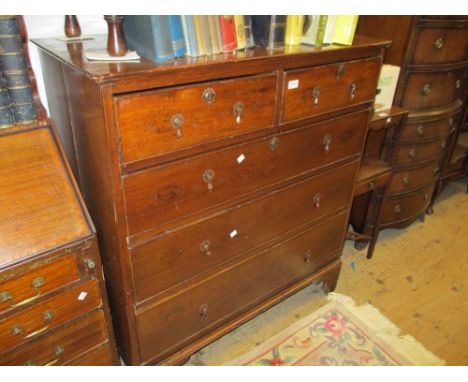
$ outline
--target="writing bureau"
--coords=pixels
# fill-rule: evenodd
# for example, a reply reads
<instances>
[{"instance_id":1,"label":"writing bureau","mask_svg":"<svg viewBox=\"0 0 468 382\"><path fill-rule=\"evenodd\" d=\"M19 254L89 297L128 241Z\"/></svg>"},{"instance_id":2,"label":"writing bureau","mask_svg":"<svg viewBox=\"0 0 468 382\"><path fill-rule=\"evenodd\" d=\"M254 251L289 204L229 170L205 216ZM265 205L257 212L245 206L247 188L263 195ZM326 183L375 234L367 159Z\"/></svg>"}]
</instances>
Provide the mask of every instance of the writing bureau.
<instances>
[{"instance_id":1,"label":"writing bureau","mask_svg":"<svg viewBox=\"0 0 468 382\"><path fill-rule=\"evenodd\" d=\"M75 151L67 153L77 164L77 177L99 234L119 349L127 364L176 364L184 362L192 353L310 283L323 281L331 290L335 287L341 264L340 260L354 186L384 50L389 41L357 36L352 46L298 47L271 52L258 48L233 54L181 59L160 65L142 58L139 63L116 63L90 62L83 58L83 51L106 49L106 36L77 44L66 44L55 39L34 40L39 48L52 118L62 127L61 136L74 142Z\"/></svg>"}]
</instances>

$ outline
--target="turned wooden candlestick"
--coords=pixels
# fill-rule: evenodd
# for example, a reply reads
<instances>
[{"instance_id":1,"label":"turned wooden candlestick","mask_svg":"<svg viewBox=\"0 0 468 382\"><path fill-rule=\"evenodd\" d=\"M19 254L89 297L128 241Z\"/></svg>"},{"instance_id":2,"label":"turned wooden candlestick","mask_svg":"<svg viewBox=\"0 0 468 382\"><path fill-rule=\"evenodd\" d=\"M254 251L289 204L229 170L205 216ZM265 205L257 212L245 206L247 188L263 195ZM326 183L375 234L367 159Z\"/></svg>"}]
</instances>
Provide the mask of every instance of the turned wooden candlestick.
<instances>
[{"instance_id":1,"label":"turned wooden candlestick","mask_svg":"<svg viewBox=\"0 0 468 382\"><path fill-rule=\"evenodd\" d=\"M77 18L76 15L65 15L65 27L64 25L65 33L66 37L71 38L76 37L80 37L81 35L81 29Z\"/></svg>"},{"instance_id":2,"label":"turned wooden candlestick","mask_svg":"<svg viewBox=\"0 0 468 382\"><path fill-rule=\"evenodd\" d=\"M125 40L123 34L123 25L124 16L109 15L105 15L104 18L108 25L108 34L107 51L110 56L114 56L119 57L124 56L127 52L127 48Z\"/></svg>"}]
</instances>

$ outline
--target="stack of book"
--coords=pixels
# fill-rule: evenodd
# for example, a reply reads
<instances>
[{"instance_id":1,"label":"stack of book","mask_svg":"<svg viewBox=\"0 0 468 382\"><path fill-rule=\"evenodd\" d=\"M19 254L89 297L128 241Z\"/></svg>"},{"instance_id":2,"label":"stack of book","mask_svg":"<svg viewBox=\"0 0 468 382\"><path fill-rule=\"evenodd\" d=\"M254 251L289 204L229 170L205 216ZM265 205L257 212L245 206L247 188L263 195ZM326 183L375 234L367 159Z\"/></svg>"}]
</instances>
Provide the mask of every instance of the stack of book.
<instances>
[{"instance_id":1,"label":"stack of book","mask_svg":"<svg viewBox=\"0 0 468 382\"><path fill-rule=\"evenodd\" d=\"M306 44L316 46L334 43L351 45L359 16L293 15L258 15L254 16L240 15L205 15L164 16L160 15L150 16L133 16L126 16L123 26L125 38L129 49L137 51L139 55L155 61L162 62L187 55L194 57L224 53L231 53L237 50L243 50L258 46L270 49L282 48L286 45L295 45Z\"/></svg>"}]
</instances>

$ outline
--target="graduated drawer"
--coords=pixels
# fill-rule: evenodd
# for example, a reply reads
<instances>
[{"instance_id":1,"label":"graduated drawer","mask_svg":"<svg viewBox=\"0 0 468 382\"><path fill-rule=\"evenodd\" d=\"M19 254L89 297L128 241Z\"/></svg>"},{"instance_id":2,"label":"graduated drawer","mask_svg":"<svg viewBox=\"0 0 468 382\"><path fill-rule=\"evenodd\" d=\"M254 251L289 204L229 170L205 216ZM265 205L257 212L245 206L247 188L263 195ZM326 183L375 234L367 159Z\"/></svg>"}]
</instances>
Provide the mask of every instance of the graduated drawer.
<instances>
[{"instance_id":1,"label":"graduated drawer","mask_svg":"<svg viewBox=\"0 0 468 382\"><path fill-rule=\"evenodd\" d=\"M323 166L360 153L363 145L368 115L365 111L319 124L250 142L214 152L207 153L124 177L123 180L129 232L130 235L208 208L212 206L285 180Z\"/></svg>"},{"instance_id":2,"label":"graduated drawer","mask_svg":"<svg viewBox=\"0 0 468 382\"><path fill-rule=\"evenodd\" d=\"M116 366L115 363L114 356L110 348L109 342L106 344L90 351L76 359L66 364L68 366Z\"/></svg>"},{"instance_id":3,"label":"graduated drawer","mask_svg":"<svg viewBox=\"0 0 468 382\"><path fill-rule=\"evenodd\" d=\"M334 211L350 202L357 163L353 162L338 169L300 182L230 209L219 212L215 215L202 221L182 227L161 235L156 239L132 250L135 297L137 301L142 301L171 286L188 279L257 246L267 242L288 231Z\"/></svg>"},{"instance_id":4,"label":"graduated drawer","mask_svg":"<svg viewBox=\"0 0 468 382\"><path fill-rule=\"evenodd\" d=\"M286 71L283 86L283 103L281 121L286 122L302 119L333 110L368 101L372 101L375 95L377 79L380 67L380 58L371 59L320 66L305 69Z\"/></svg>"},{"instance_id":5,"label":"graduated drawer","mask_svg":"<svg viewBox=\"0 0 468 382\"><path fill-rule=\"evenodd\" d=\"M121 151L121 160L125 163L162 155L212 141L234 136L251 131L272 127L275 104L277 73L205 83L117 96L114 100Z\"/></svg>"},{"instance_id":6,"label":"graduated drawer","mask_svg":"<svg viewBox=\"0 0 468 382\"><path fill-rule=\"evenodd\" d=\"M381 224L384 225L395 222L401 221L412 218L424 212L430 203L434 188L434 184L433 184L411 195L388 199L387 199L382 207L381 218Z\"/></svg>"},{"instance_id":7,"label":"graduated drawer","mask_svg":"<svg viewBox=\"0 0 468 382\"><path fill-rule=\"evenodd\" d=\"M405 93L402 102L402 107L413 110L420 109L433 108L453 103L456 99L461 98L463 86L465 81L464 70L456 70L452 71L432 72L411 72L408 76Z\"/></svg>"},{"instance_id":8,"label":"graduated drawer","mask_svg":"<svg viewBox=\"0 0 468 382\"><path fill-rule=\"evenodd\" d=\"M106 331L106 326L102 311L99 310L70 325L63 327L48 335L35 340L18 348L15 352L0 354L0 365L62 365L68 362L86 352L92 348L107 340Z\"/></svg>"},{"instance_id":9,"label":"graduated drawer","mask_svg":"<svg viewBox=\"0 0 468 382\"><path fill-rule=\"evenodd\" d=\"M137 330L142 360L147 361L168 350L181 345L188 339L192 340L225 321L237 315L268 297L273 295L288 285L311 274L321 267L331 262L339 256L347 215L342 214L309 229L274 246L210 276L202 282L194 284L188 288L154 306L143 309L137 313Z\"/></svg>"},{"instance_id":10,"label":"graduated drawer","mask_svg":"<svg viewBox=\"0 0 468 382\"><path fill-rule=\"evenodd\" d=\"M437 160L423 166L415 169L407 170L399 170L395 172L389 187L389 194L401 193L420 188L426 186L435 182L439 173L439 169L438 160Z\"/></svg>"},{"instance_id":11,"label":"graduated drawer","mask_svg":"<svg viewBox=\"0 0 468 382\"><path fill-rule=\"evenodd\" d=\"M401 142L426 140L426 139L446 136L450 133L455 131L455 127L458 119L458 114L438 120L426 122L412 122L408 121L402 129L401 134Z\"/></svg>"},{"instance_id":12,"label":"graduated drawer","mask_svg":"<svg viewBox=\"0 0 468 382\"><path fill-rule=\"evenodd\" d=\"M96 280L90 280L51 298L42 301L27 309L9 316L0 321L0 352L4 352L17 346L32 340L32 339L48 332L54 328L84 314L101 305L98 287Z\"/></svg>"},{"instance_id":13,"label":"graduated drawer","mask_svg":"<svg viewBox=\"0 0 468 382\"><path fill-rule=\"evenodd\" d=\"M445 139L438 139L433 141L424 143L418 143L405 145L401 145L398 152L396 162L397 165L407 165L415 163L427 161L433 159L435 159L444 148L445 146Z\"/></svg>"},{"instance_id":14,"label":"graduated drawer","mask_svg":"<svg viewBox=\"0 0 468 382\"><path fill-rule=\"evenodd\" d=\"M458 28L454 29L444 28L420 27L417 34L412 63L416 65L437 64L461 62L468 59L468 28Z\"/></svg>"},{"instance_id":15,"label":"graduated drawer","mask_svg":"<svg viewBox=\"0 0 468 382\"><path fill-rule=\"evenodd\" d=\"M32 266L29 270L2 281L2 273L0 273L0 312L27 304L49 292L62 287L80 278L74 256L68 255L59 259L38 267Z\"/></svg>"}]
</instances>

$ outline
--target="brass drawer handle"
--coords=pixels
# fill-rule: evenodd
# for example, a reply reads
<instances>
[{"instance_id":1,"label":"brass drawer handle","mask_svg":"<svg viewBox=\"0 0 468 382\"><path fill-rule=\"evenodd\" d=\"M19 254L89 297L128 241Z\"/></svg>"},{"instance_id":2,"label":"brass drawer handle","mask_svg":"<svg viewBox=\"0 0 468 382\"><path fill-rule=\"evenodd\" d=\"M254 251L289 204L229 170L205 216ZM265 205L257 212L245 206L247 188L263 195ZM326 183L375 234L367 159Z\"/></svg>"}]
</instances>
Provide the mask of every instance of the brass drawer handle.
<instances>
[{"instance_id":1,"label":"brass drawer handle","mask_svg":"<svg viewBox=\"0 0 468 382\"><path fill-rule=\"evenodd\" d=\"M171 123L172 127L176 130L176 134L177 138L182 138L183 136L182 127L184 123L184 117L180 114L176 114L171 117Z\"/></svg>"},{"instance_id":2,"label":"brass drawer handle","mask_svg":"<svg viewBox=\"0 0 468 382\"><path fill-rule=\"evenodd\" d=\"M241 117L245 107L243 102L239 101L240 102L236 102L233 107L233 111L236 123L236 124L240 124L241 122Z\"/></svg>"},{"instance_id":3,"label":"brass drawer handle","mask_svg":"<svg viewBox=\"0 0 468 382\"><path fill-rule=\"evenodd\" d=\"M269 142L269 147L271 151L276 151L279 145L279 138L277 137L273 137Z\"/></svg>"},{"instance_id":4,"label":"brass drawer handle","mask_svg":"<svg viewBox=\"0 0 468 382\"><path fill-rule=\"evenodd\" d=\"M444 139L443 141L441 141L440 145L441 149L444 149L446 145L446 143Z\"/></svg>"},{"instance_id":5,"label":"brass drawer handle","mask_svg":"<svg viewBox=\"0 0 468 382\"><path fill-rule=\"evenodd\" d=\"M200 245L200 249L205 255L210 256L211 254L211 250L210 248L211 244L209 240L203 240Z\"/></svg>"},{"instance_id":6,"label":"brass drawer handle","mask_svg":"<svg viewBox=\"0 0 468 382\"><path fill-rule=\"evenodd\" d=\"M22 338L27 339L32 338L40 334L45 331L49 328L49 323L41 328L34 331L26 335L22 336ZM15 336L19 336L23 334L23 329L20 325L16 325L11 328L11 334ZM50 321L53 317L54 315L53 313L50 309L43 312L42 317L43 321L46 322Z\"/></svg>"},{"instance_id":7,"label":"brass drawer handle","mask_svg":"<svg viewBox=\"0 0 468 382\"><path fill-rule=\"evenodd\" d=\"M375 183L372 181L371 180L368 184L368 186L369 190L373 190L375 187Z\"/></svg>"},{"instance_id":8,"label":"brass drawer handle","mask_svg":"<svg viewBox=\"0 0 468 382\"><path fill-rule=\"evenodd\" d=\"M424 196L424 200L427 201L429 200L429 194L426 193Z\"/></svg>"},{"instance_id":9,"label":"brass drawer handle","mask_svg":"<svg viewBox=\"0 0 468 382\"><path fill-rule=\"evenodd\" d=\"M444 43L443 39L441 38L437 38L434 43L434 47L437 49L441 49L443 47Z\"/></svg>"},{"instance_id":10,"label":"brass drawer handle","mask_svg":"<svg viewBox=\"0 0 468 382\"><path fill-rule=\"evenodd\" d=\"M425 84L422 89L421 92L424 95L429 95L432 91L432 85L430 84Z\"/></svg>"},{"instance_id":11,"label":"brass drawer handle","mask_svg":"<svg viewBox=\"0 0 468 382\"><path fill-rule=\"evenodd\" d=\"M216 94L215 90L212 88L208 88L204 90L202 94L202 101L208 104L212 103L215 100Z\"/></svg>"},{"instance_id":12,"label":"brass drawer handle","mask_svg":"<svg viewBox=\"0 0 468 382\"><path fill-rule=\"evenodd\" d=\"M352 101L355 98L356 94L356 90L357 86L355 82L356 81L351 81L349 85L349 96Z\"/></svg>"},{"instance_id":13,"label":"brass drawer handle","mask_svg":"<svg viewBox=\"0 0 468 382\"><path fill-rule=\"evenodd\" d=\"M33 278L31 285L36 292L36 295L35 295L20 302L12 305L11 301L13 298L12 294L8 291L4 291L0 293L0 302L9 302L10 307L18 307L29 303L35 300L41 296L42 292L40 289L43 286L44 282L44 278L40 276Z\"/></svg>"},{"instance_id":14,"label":"brass drawer handle","mask_svg":"<svg viewBox=\"0 0 468 382\"><path fill-rule=\"evenodd\" d=\"M304 258L304 262L306 263L310 263L311 253L311 252L312 251L309 250L305 251L303 258Z\"/></svg>"},{"instance_id":15,"label":"brass drawer handle","mask_svg":"<svg viewBox=\"0 0 468 382\"><path fill-rule=\"evenodd\" d=\"M409 182L410 181L408 176L405 176L402 180L404 186L408 186Z\"/></svg>"},{"instance_id":16,"label":"brass drawer handle","mask_svg":"<svg viewBox=\"0 0 468 382\"><path fill-rule=\"evenodd\" d=\"M414 148L410 150L408 156L409 154L409 156L412 160L416 159L417 155L417 150L418 149Z\"/></svg>"},{"instance_id":17,"label":"brass drawer handle","mask_svg":"<svg viewBox=\"0 0 468 382\"><path fill-rule=\"evenodd\" d=\"M394 208L394 212L395 214L399 214L401 211L401 207L400 205L396 205Z\"/></svg>"},{"instance_id":18,"label":"brass drawer handle","mask_svg":"<svg viewBox=\"0 0 468 382\"><path fill-rule=\"evenodd\" d=\"M325 154L328 154L330 150L330 146L332 142L332 139L330 135L325 135L323 139L323 142Z\"/></svg>"},{"instance_id":19,"label":"brass drawer handle","mask_svg":"<svg viewBox=\"0 0 468 382\"><path fill-rule=\"evenodd\" d=\"M94 260L90 259L86 259L85 262L86 265L88 269L94 269L96 266L96 264Z\"/></svg>"},{"instance_id":20,"label":"brass drawer handle","mask_svg":"<svg viewBox=\"0 0 468 382\"><path fill-rule=\"evenodd\" d=\"M461 80L459 79L458 78L455 82L455 88L457 89L461 88Z\"/></svg>"},{"instance_id":21,"label":"brass drawer handle","mask_svg":"<svg viewBox=\"0 0 468 382\"><path fill-rule=\"evenodd\" d=\"M449 127L452 127L454 124L454 120L453 118L449 118L447 121Z\"/></svg>"},{"instance_id":22,"label":"brass drawer handle","mask_svg":"<svg viewBox=\"0 0 468 382\"><path fill-rule=\"evenodd\" d=\"M416 130L418 135L423 135L424 133L424 129L423 125L419 125Z\"/></svg>"},{"instance_id":23,"label":"brass drawer handle","mask_svg":"<svg viewBox=\"0 0 468 382\"><path fill-rule=\"evenodd\" d=\"M208 320L208 306L209 305L205 304L201 306L199 310L199 314L204 321Z\"/></svg>"},{"instance_id":24,"label":"brass drawer handle","mask_svg":"<svg viewBox=\"0 0 468 382\"><path fill-rule=\"evenodd\" d=\"M48 361L41 366L50 366L55 364L59 361L61 356L65 351L64 347L60 345L57 345L54 351L56 358L52 359L53 360ZM31 360L30 360L25 363L25 366L36 366L35 362Z\"/></svg>"},{"instance_id":25,"label":"brass drawer handle","mask_svg":"<svg viewBox=\"0 0 468 382\"><path fill-rule=\"evenodd\" d=\"M343 74L345 70L346 66L344 63L342 63L338 65L336 74L336 78L339 79L340 79Z\"/></svg>"},{"instance_id":26,"label":"brass drawer handle","mask_svg":"<svg viewBox=\"0 0 468 382\"><path fill-rule=\"evenodd\" d=\"M213 185L212 183L215 176L214 170L208 169L203 173L203 175L202 177L204 182L207 183L207 187L209 191L212 191L213 189Z\"/></svg>"},{"instance_id":27,"label":"brass drawer handle","mask_svg":"<svg viewBox=\"0 0 468 382\"><path fill-rule=\"evenodd\" d=\"M439 170L439 166L436 166L433 170L433 172L434 176L438 176Z\"/></svg>"},{"instance_id":28,"label":"brass drawer handle","mask_svg":"<svg viewBox=\"0 0 468 382\"><path fill-rule=\"evenodd\" d=\"M313 201L315 208L319 208L320 206L321 195L318 193L314 195Z\"/></svg>"},{"instance_id":29,"label":"brass drawer handle","mask_svg":"<svg viewBox=\"0 0 468 382\"><path fill-rule=\"evenodd\" d=\"M319 103L319 99L321 91L319 86L315 86L312 90L312 101L314 106L317 106Z\"/></svg>"}]
</instances>

